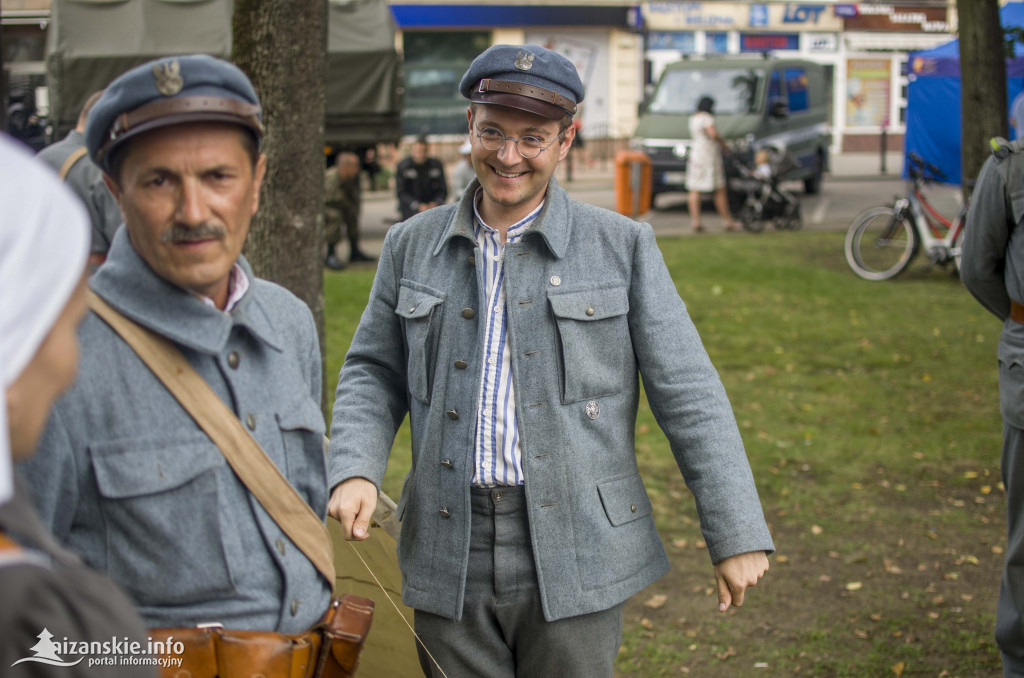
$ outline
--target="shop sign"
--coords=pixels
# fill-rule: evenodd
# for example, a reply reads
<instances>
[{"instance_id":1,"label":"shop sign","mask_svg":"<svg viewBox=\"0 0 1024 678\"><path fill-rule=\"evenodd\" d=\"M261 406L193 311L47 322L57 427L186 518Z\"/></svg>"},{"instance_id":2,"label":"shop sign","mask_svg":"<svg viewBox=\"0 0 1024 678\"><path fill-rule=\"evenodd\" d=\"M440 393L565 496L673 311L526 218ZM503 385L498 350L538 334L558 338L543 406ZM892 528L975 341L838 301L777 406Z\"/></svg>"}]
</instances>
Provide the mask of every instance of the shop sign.
<instances>
[{"instance_id":1,"label":"shop sign","mask_svg":"<svg viewBox=\"0 0 1024 678\"><path fill-rule=\"evenodd\" d=\"M783 50L799 50L799 34L795 33L787 34L761 33L745 33L740 35L740 52L763 52Z\"/></svg>"},{"instance_id":2,"label":"shop sign","mask_svg":"<svg viewBox=\"0 0 1024 678\"><path fill-rule=\"evenodd\" d=\"M809 34L806 41L809 51L814 52L835 52L838 48L838 42L836 34L828 33L820 34Z\"/></svg>"},{"instance_id":3,"label":"shop sign","mask_svg":"<svg viewBox=\"0 0 1024 678\"><path fill-rule=\"evenodd\" d=\"M691 53L695 52L695 37L693 32L667 31L650 31L647 36L647 50L674 50L686 53Z\"/></svg>"},{"instance_id":4,"label":"shop sign","mask_svg":"<svg viewBox=\"0 0 1024 678\"><path fill-rule=\"evenodd\" d=\"M682 28L691 30L708 29L727 30L747 26L747 5L729 4L710 2L649 2L643 5L645 24L648 28L668 30Z\"/></svg>"},{"instance_id":5,"label":"shop sign","mask_svg":"<svg viewBox=\"0 0 1024 678\"><path fill-rule=\"evenodd\" d=\"M948 20L947 8L942 7L909 7L896 5L867 3L855 4L856 11L853 16L844 15L844 28L848 31L879 31L948 33L952 30Z\"/></svg>"}]
</instances>

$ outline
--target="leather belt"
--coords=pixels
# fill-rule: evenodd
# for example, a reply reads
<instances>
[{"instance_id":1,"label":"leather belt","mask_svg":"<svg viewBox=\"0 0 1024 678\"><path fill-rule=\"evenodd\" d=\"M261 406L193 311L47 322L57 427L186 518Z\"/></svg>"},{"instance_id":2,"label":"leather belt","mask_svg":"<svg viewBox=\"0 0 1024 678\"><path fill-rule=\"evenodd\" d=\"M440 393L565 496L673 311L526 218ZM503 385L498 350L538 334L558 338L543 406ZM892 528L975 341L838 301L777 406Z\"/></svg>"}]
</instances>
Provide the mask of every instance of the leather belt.
<instances>
[{"instance_id":1,"label":"leather belt","mask_svg":"<svg viewBox=\"0 0 1024 678\"><path fill-rule=\"evenodd\" d=\"M355 674L359 657L372 620L374 605L372 600L349 594L334 599L323 618L309 631L294 635L270 632L224 629L214 625L186 628L150 629L150 645L166 662L161 668L161 678L175 678L184 675L194 678L247 678L260 675L270 678L347 678Z\"/></svg>"},{"instance_id":2,"label":"leather belt","mask_svg":"<svg viewBox=\"0 0 1024 678\"><path fill-rule=\"evenodd\" d=\"M1024 304L1011 300L1011 304L1009 318L1019 324L1024 324Z\"/></svg>"}]
</instances>

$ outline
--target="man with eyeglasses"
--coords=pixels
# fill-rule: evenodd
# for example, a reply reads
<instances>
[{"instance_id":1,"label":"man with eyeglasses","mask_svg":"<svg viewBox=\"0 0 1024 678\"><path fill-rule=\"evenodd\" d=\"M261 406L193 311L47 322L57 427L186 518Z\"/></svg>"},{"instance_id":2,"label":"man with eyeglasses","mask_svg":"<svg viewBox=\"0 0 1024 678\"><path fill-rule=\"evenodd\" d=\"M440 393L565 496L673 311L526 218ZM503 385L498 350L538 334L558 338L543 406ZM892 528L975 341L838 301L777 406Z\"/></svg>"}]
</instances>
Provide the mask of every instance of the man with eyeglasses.
<instances>
[{"instance_id":1,"label":"man with eyeglasses","mask_svg":"<svg viewBox=\"0 0 1024 678\"><path fill-rule=\"evenodd\" d=\"M633 443L640 381L696 501L718 586L719 611L743 604L745 591L765 573L773 546L728 398L665 267L650 226L570 199L553 178L575 139L572 116L585 91L575 68L564 56L536 45L496 45L477 57L461 81L460 92L472 102L467 113L475 178L459 202L422 213L388 231L370 299L339 377L329 456L330 508L349 539L364 539L397 427L410 414L413 462L397 507L403 528L398 548L405 602L414 608L422 668L428 676L610 678L621 640L623 602L669 570L638 467Z\"/></svg>"}]
</instances>

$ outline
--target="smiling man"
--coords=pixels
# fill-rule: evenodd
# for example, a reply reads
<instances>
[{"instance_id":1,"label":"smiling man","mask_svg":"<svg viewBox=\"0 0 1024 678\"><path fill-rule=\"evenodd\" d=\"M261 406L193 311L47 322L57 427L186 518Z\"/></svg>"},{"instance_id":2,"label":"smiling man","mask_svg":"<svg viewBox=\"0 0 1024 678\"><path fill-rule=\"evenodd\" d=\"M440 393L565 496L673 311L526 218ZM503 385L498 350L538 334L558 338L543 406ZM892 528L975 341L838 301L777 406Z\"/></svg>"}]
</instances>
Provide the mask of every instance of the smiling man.
<instances>
[{"instance_id":1,"label":"smiling man","mask_svg":"<svg viewBox=\"0 0 1024 678\"><path fill-rule=\"evenodd\" d=\"M89 280L93 292L127 321L171 343L226 408L222 418L245 428L279 472L281 493L294 491L322 524L325 517L327 494L322 438L320 353L312 313L299 299L275 284L256 278L241 252L257 208L267 158L258 151L262 133L260 104L249 80L232 64L203 55L165 58L130 70L112 83L94 108L85 134L88 148L119 204L126 226L116 234L104 266ZM308 630L328 609L332 584L230 466L221 450L106 319L93 311L80 326L81 370L77 385L56 405L37 455L22 468L40 512L58 538L127 590L149 627L194 627L200 623L293 634Z\"/></svg>"},{"instance_id":2,"label":"smiling man","mask_svg":"<svg viewBox=\"0 0 1024 678\"><path fill-rule=\"evenodd\" d=\"M329 456L330 508L351 540L365 537L396 430L408 412L412 430L412 467L398 503L403 600L414 609L424 672L433 676L608 678L621 641L623 602L666 572L668 563L637 466L634 441L640 379L696 501L719 589L719 610L743 604L746 590L765 573L773 547L729 401L662 260L651 227L570 199L552 177L574 140L572 117L585 92L574 65L559 54L536 45L497 45L478 56L462 79L476 179L457 203L427 211L389 229L368 304L339 377Z\"/></svg>"}]
</instances>

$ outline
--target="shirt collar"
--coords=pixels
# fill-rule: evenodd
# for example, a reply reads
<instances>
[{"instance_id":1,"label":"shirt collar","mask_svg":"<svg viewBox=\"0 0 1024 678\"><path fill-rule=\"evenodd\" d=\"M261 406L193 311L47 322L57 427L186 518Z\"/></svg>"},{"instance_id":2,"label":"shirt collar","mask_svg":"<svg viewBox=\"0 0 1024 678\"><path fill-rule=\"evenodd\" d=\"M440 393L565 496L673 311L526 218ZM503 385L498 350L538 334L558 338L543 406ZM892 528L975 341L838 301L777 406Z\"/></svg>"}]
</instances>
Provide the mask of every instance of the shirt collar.
<instances>
[{"instance_id":1,"label":"shirt collar","mask_svg":"<svg viewBox=\"0 0 1024 678\"><path fill-rule=\"evenodd\" d=\"M540 211L527 227L523 237L534 233L541 236L554 256L560 259L564 256L568 246L572 224L571 218L572 202L565 191L561 189L553 175L548 186L546 197ZM475 194L479 185L476 179L464 193L450 217L433 252L436 257L446 245L455 238L460 237L473 241L475 225Z\"/></svg>"},{"instance_id":2,"label":"shirt collar","mask_svg":"<svg viewBox=\"0 0 1024 678\"><path fill-rule=\"evenodd\" d=\"M536 208L523 218L508 228L506 232L506 242L513 242L526 232L544 207L544 200ZM497 229L490 227L482 218L479 212L479 198L482 193L482 188L478 187L474 195L473 202L473 208L475 220L475 235L479 238L481 230L497 233Z\"/></svg>"},{"instance_id":3,"label":"shirt collar","mask_svg":"<svg viewBox=\"0 0 1024 678\"><path fill-rule=\"evenodd\" d=\"M236 262L229 274L228 287L228 296L223 313L231 313L249 289L249 279L240 265ZM197 295L199 299L209 306L216 309L216 305L213 299L202 295Z\"/></svg>"},{"instance_id":4,"label":"shirt collar","mask_svg":"<svg viewBox=\"0 0 1024 678\"><path fill-rule=\"evenodd\" d=\"M126 228L120 228L115 235L105 262L90 279L90 287L113 307L136 322L179 344L202 353L213 355L222 352L235 325L244 327L255 337L276 350L282 350L279 334L256 295L248 293L258 284L247 261L240 255L233 270L234 281L229 292L229 311L220 311L212 303L208 304L200 297L159 277L138 254L132 245Z\"/></svg>"}]
</instances>

